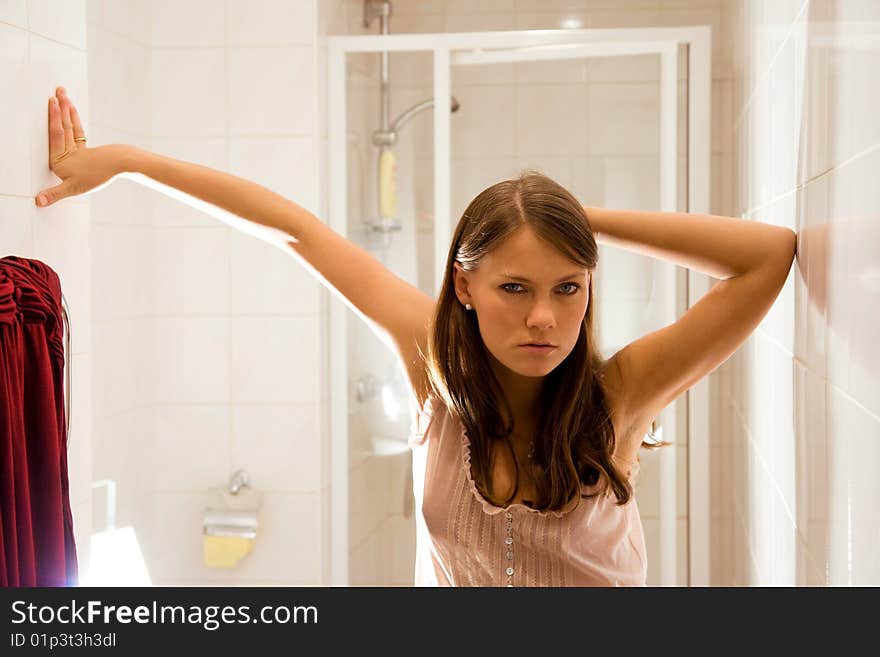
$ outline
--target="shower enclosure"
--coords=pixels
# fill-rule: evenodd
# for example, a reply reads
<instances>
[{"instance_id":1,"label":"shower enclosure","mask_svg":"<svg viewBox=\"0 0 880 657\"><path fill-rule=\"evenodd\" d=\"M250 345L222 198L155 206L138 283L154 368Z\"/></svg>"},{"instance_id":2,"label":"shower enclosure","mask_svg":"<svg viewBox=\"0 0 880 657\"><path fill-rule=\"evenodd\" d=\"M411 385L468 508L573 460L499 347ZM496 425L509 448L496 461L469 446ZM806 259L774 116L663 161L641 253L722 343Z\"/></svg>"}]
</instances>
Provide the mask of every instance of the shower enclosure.
<instances>
[{"instance_id":1,"label":"shower enclosure","mask_svg":"<svg viewBox=\"0 0 880 657\"><path fill-rule=\"evenodd\" d=\"M399 276L436 298L454 226L470 199L486 187L526 168L539 168L573 192L584 205L709 213L711 34L709 26L673 28L545 30L328 37L329 181L329 223L333 229L371 251ZM409 452L406 443L411 411L403 372L395 357L339 299L330 300L330 502L325 519L330 524L330 585L406 583L399 574L412 571L415 527ZM646 526L650 578L663 585L708 585L709 511L708 381L703 380L659 414L655 432L676 445L644 455L636 498ZM630 341L676 320L710 288L708 276L602 245L595 286L600 349L606 358ZM396 79L432 80L433 118L431 135L414 133L397 159L399 211L391 222L384 202L381 222L370 205L376 183L389 181L367 167L377 153L367 137L379 124L369 125L368 110L379 99L353 82L352 70L364 70L382 52L412 58L405 67L382 70L393 92ZM617 66L635 83L617 88L633 96L625 105L613 101L632 122L603 125L600 85L614 79ZM569 134L542 140L545 120L577 115ZM549 80L562 104L552 107L533 100ZM628 131L639 133L625 152L616 153L616 134ZM535 157L535 152L557 148L555 157Z\"/></svg>"}]
</instances>

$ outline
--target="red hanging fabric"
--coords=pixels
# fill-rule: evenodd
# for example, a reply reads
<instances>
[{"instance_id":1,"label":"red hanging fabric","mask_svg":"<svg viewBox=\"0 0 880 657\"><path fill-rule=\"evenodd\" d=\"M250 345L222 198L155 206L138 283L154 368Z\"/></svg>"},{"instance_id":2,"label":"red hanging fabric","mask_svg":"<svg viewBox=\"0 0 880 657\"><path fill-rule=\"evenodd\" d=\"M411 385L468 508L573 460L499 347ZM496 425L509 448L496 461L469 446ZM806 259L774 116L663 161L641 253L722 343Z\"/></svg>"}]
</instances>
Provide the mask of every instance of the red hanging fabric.
<instances>
[{"instance_id":1,"label":"red hanging fabric","mask_svg":"<svg viewBox=\"0 0 880 657\"><path fill-rule=\"evenodd\" d=\"M63 374L65 361L60 279L54 270L37 260L8 256L0 259L0 585L6 587L77 586L78 570L69 492Z\"/></svg>"}]
</instances>

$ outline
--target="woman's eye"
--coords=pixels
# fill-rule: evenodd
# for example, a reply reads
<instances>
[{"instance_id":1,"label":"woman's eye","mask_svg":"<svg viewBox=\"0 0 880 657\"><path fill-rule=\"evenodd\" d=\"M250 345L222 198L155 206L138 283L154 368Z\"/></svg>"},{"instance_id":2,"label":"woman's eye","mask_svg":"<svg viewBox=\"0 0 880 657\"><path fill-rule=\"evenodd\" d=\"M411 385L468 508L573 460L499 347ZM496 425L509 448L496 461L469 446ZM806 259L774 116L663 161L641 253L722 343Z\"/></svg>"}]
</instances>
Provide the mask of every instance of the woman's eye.
<instances>
[{"instance_id":1,"label":"woman's eye","mask_svg":"<svg viewBox=\"0 0 880 657\"><path fill-rule=\"evenodd\" d=\"M578 284L572 283L566 283L561 287L569 286L572 288L571 291L562 293L565 296L569 296L575 294L580 287ZM521 285L517 283L508 283L501 286L500 287L509 293L517 294L520 293L518 290L514 290L508 289L508 286L512 286L521 287Z\"/></svg>"}]
</instances>

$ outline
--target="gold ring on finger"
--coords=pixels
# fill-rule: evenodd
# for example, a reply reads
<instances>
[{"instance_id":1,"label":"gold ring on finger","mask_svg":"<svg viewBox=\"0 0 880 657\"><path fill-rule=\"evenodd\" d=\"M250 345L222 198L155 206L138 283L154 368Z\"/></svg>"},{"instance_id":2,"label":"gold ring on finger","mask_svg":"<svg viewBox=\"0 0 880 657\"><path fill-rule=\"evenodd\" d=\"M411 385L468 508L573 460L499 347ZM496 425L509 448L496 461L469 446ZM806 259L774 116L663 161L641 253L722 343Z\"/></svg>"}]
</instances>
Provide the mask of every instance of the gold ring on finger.
<instances>
[{"instance_id":1,"label":"gold ring on finger","mask_svg":"<svg viewBox=\"0 0 880 657\"><path fill-rule=\"evenodd\" d=\"M57 162L59 161L68 155L71 151L66 149L63 153L57 156L53 159L53 162Z\"/></svg>"}]
</instances>

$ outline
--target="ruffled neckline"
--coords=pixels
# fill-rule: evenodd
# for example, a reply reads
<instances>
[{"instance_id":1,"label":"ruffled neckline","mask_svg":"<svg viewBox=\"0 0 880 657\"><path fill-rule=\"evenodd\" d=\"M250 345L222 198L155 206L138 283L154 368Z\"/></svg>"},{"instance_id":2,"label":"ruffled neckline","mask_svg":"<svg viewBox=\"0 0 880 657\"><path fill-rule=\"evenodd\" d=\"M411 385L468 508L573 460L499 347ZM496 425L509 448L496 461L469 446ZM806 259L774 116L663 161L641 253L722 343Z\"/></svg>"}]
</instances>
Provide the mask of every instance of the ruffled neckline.
<instances>
[{"instance_id":1,"label":"ruffled neckline","mask_svg":"<svg viewBox=\"0 0 880 657\"><path fill-rule=\"evenodd\" d=\"M551 516L560 518L574 510L580 503L581 499L580 495L568 502L562 509L542 511L521 503L513 503L505 507L499 507L486 500L479 490L472 476L471 469L471 458L470 441L463 423L459 422L461 426L460 437L461 453L464 473L470 490L474 497L481 505L485 513L492 515L504 512L524 511L541 516ZM582 484L580 489L590 488Z\"/></svg>"}]
</instances>

